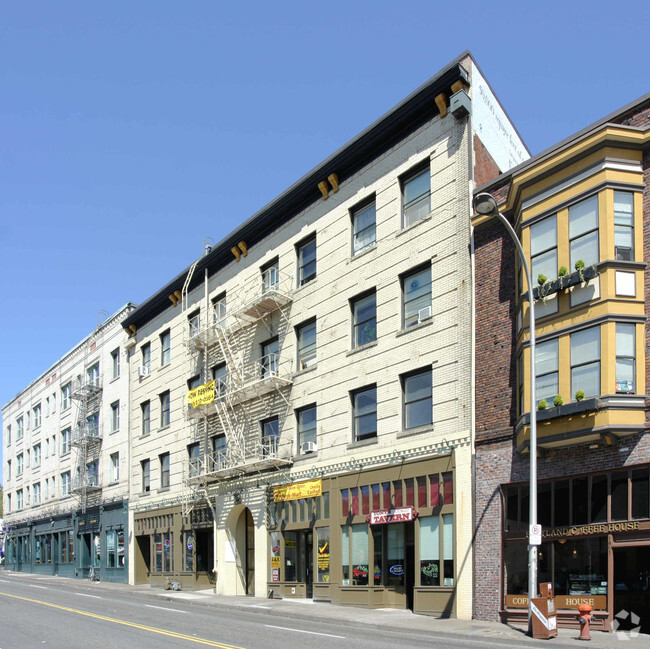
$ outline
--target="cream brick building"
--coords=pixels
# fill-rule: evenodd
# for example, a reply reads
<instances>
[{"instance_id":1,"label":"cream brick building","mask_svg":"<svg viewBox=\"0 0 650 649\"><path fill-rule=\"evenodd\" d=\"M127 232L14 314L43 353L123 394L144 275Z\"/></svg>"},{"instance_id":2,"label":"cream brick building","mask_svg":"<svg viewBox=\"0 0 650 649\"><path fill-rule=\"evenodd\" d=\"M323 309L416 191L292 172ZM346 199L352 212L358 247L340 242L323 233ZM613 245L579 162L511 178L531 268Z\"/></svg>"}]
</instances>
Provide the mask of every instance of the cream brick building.
<instances>
[{"instance_id":1,"label":"cream brick building","mask_svg":"<svg viewBox=\"0 0 650 649\"><path fill-rule=\"evenodd\" d=\"M129 332L132 433L129 508L133 534L129 580L134 583L180 581L184 588L214 586L218 594L309 598L347 605L408 607L420 613L472 617L472 281L469 242L470 199L475 173L485 180L528 154L467 52L260 211L136 309L123 323ZM512 134L504 157L501 135L489 124L495 115Z\"/></svg>"},{"instance_id":2,"label":"cream brick building","mask_svg":"<svg viewBox=\"0 0 650 649\"><path fill-rule=\"evenodd\" d=\"M85 577L92 563L103 580L126 581L128 574L125 548L128 522L129 380L124 344L127 338L121 324L136 305L129 303L97 326L93 332L20 392L2 408L4 456L4 525L7 529L5 569L68 577Z\"/></svg>"}]
</instances>

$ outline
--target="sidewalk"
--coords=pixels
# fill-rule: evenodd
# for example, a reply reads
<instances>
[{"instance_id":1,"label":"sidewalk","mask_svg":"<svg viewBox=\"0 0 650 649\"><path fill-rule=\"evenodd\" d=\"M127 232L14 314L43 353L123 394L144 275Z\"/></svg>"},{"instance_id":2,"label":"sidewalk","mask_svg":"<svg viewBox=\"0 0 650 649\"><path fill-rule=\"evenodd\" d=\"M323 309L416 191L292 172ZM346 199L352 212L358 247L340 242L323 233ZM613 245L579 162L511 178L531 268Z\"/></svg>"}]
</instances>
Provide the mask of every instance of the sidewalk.
<instances>
[{"instance_id":1,"label":"sidewalk","mask_svg":"<svg viewBox=\"0 0 650 649\"><path fill-rule=\"evenodd\" d=\"M368 609L340 606L300 599L271 599L251 597L231 597L215 595L212 590L175 592L147 586L121 586L142 594L160 599L186 601L199 605L220 608L252 609L262 615L322 622L326 620L337 623L343 628L352 624L356 626L385 627L393 631L406 630L410 633L424 634L441 638L445 637L478 641L495 643L495 645L529 647L548 646L565 647L588 646L599 649L650 649L650 636L643 634L592 632L590 644L578 640L579 631L572 629L558 629L558 637L547 640L529 638L525 633L525 629L509 626L499 623L474 620L441 619L415 614L408 610L388 609Z\"/></svg>"}]
</instances>

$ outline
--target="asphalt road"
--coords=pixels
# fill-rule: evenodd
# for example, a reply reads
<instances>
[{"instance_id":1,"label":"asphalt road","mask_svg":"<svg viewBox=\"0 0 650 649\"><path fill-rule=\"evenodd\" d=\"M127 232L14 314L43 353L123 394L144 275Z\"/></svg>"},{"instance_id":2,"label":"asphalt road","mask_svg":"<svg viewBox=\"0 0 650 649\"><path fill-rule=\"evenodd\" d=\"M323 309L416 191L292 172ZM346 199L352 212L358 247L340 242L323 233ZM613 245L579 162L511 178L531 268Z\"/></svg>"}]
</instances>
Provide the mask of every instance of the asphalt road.
<instances>
[{"instance_id":1,"label":"asphalt road","mask_svg":"<svg viewBox=\"0 0 650 649\"><path fill-rule=\"evenodd\" d=\"M153 649L209 647L228 649L283 649L294 646L318 649L393 649L398 646L419 649L438 647L495 647L492 643L445 638L440 639L427 635L383 628L355 627L353 620L346 624L274 617L256 610L256 606L221 609L195 605L185 601L158 601L136 592L107 590L87 581L0 573L0 649L132 649Z\"/></svg>"}]
</instances>

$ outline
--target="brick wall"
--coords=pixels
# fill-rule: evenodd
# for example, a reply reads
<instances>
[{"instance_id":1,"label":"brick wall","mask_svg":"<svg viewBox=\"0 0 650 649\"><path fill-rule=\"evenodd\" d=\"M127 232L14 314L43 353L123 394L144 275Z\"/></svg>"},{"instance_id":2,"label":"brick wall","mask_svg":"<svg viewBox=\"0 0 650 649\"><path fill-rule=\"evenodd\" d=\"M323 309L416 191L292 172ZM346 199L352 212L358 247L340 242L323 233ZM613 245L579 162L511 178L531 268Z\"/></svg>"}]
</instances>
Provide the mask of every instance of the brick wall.
<instances>
[{"instance_id":1,"label":"brick wall","mask_svg":"<svg viewBox=\"0 0 650 649\"><path fill-rule=\"evenodd\" d=\"M492 157L487 150L478 136L475 133L473 137L474 155L474 178L476 186L480 186L497 177L501 172Z\"/></svg>"}]
</instances>

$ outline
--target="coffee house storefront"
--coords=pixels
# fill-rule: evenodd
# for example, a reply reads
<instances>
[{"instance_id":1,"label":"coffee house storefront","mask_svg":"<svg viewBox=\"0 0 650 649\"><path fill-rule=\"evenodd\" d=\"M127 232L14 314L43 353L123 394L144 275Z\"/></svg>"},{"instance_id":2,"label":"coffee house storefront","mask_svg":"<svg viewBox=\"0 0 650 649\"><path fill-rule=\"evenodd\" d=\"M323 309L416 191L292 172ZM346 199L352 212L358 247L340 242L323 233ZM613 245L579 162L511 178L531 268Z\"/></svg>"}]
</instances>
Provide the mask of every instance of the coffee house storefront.
<instances>
[{"instance_id":1,"label":"coffee house storefront","mask_svg":"<svg viewBox=\"0 0 650 649\"><path fill-rule=\"evenodd\" d=\"M538 516L543 526L542 544L538 549L538 583L549 582L554 586L559 626L577 626L576 611L580 604L589 603L597 614L592 624L595 628L624 630L637 628L644 633L650 632L650 554L649 467L639 467L605 473L540 482L538 490ZM505 524L503 543L503 561L504 599L500 616L504 622L521 622L527 615L528 554L527 539L529 492L527 484L504 486Z\"/></svg>"}]
</instances>

